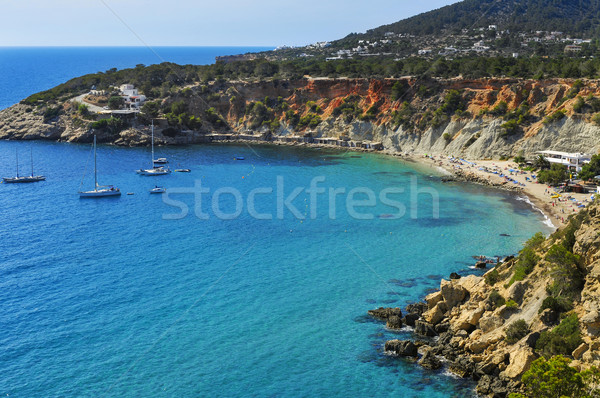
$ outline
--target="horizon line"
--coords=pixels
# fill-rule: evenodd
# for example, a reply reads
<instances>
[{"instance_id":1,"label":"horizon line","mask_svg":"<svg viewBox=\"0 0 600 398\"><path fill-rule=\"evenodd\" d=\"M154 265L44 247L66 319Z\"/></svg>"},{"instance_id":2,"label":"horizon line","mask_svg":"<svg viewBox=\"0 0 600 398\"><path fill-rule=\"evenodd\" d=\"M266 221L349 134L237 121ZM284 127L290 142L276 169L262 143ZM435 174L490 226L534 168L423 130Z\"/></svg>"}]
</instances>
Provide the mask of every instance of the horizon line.
<instances>
[{"instance_id":1,"label":"horizon line","mask_svg":"<svg viewBox=\"0 0 600 398\"><path fill-rule=\"evenodd\" d=\"M149 46L141 45L4 45L0 44L0 48L106 48L110 47L135 48L149 48L147 47L156 48L173 47L188 48L192 47L195 48L249 48L276 48L279 46L269 45L153 45Z\"/></svg>"}]
</instances>

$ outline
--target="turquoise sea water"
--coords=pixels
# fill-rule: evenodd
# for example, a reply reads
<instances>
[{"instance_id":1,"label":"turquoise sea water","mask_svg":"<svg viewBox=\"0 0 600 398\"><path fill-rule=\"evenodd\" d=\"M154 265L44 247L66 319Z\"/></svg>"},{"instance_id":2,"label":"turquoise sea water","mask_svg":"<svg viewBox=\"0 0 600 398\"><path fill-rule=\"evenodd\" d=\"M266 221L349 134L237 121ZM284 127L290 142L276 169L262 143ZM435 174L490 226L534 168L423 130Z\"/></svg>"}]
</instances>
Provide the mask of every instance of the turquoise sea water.
<instances>
[{"instance_id":1,"label":"turquoise sea water","mask_svg":"<svg viewBox=\"0 0 600 398\"><path fill-rule=\"evenodd\" d=\"M472 255L505 255L514 253L529 236L545 228L540 214L508 194L471 185L446 184L397 160L383 156L286 147L206 146L160 148L158 155L169 157L172 166L189 167L193 172L162 177L140 177L132 171L148 165L149 149L98 148L100 182L118 185L125 194L118 199L80 200L76 194L87 164L88 173L83 187L90 187L90 146L33 142L0 142L0 176L13 176L15 150L19 149L23 172L29 172L28 153L32 147L37 172L47 175L47 181L30 185L0 185L0 331L0 395L13 397L284 396L462 397L470 394L472 384L381 354L385 339L409 337L410 331L394 333L365 316L367 310L380 306L401 306L421 298L451 272L471 273ZM256 194L256 211L275 215L273 220L257 220L249 215L246 200L253 188L277 188L277 176L282 177L285 197L297 187L309 188L312 178L325 177L319 188L367 188L378 194L385 188L400 187L406 192L389 195L411 209L411 183L416 177L419 190L432 189L439 195L440 218L434 219L432 194L418 195L417 218L389 216L396 210L378 201L374 208L362 207L357 212L376 216L368 221L350 217L345 208L345 194L336 196L336 219L329 218L328 194L317 194L316 218L310 219L310 195L303 190L292 203L305 219L298 219L287 209L277 218L276 194ZM158 183L172 191L199 183L210 190L199 204L192 194L169 194L189 207L189 215L176 221L163 218L180 211L147 191ZM240 216L230 220L215 218L211 200L216 189L226 187L239 193L244 201ZM227 214L235 211L234 196L225 194L219 202L219 209ZM206 220L194 216L194 204L210 216ZM245 156L245 161L235 161L233 156Z\"/></svg>"}]
</instances>

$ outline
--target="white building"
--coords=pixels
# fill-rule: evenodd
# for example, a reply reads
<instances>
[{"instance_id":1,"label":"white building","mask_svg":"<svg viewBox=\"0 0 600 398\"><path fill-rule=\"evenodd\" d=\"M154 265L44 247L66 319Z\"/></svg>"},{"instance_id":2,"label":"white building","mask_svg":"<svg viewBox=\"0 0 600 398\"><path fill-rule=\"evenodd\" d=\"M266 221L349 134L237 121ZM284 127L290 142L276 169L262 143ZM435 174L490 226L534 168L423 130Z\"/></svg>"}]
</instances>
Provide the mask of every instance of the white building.
<instances>
[{"instance_id":1,"label":"white building","mask_svg":"<svg viewBox=\"0 0 600 398\"><path fill-rule=\"evenodd\" d=\"M584 154L580 153L571 153L556 151L540 151L536 153L542 155L545 159L551 163L561 164L567 166L570 170L581 171L582 165L591 161L591 155Z\"/></svg>"},{"instance_id":2,"label":"white building","mask_svg":"<svg viewBox=\"0 0 600 398\"><path fill-rule=\"evenodd\" d=\"M474 44L472 48L474 51L479 52L484 52L489 50L490 48L489 46L485 46L485 44L483 40L482 40L475 43Z\"/></svg>"},{"instance_id":3,"label":"white building","mask_svg":"<svg viewBox=\"0 0 600 398\"><path fill-rule=\"evenodd\" d=\"M138 109L142 106L146 99L145 95L140 95L138 89L133 86L135 85L129 84L124 84L120 86L121 95L125 100L125 104L128 109Z\"/></svg>"}]
</instances>

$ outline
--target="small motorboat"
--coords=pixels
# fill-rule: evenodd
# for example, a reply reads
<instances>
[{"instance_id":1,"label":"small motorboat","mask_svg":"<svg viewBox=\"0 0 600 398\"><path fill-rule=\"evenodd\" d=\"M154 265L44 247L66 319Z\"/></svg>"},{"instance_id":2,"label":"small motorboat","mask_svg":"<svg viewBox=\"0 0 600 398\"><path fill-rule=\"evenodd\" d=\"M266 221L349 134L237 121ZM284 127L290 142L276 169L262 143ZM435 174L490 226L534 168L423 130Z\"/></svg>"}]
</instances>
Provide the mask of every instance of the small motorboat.
<instances>
[{"instance_id":1,"label":"small motorboat","mask_svg":"<svg viewBox=\"0 0 600 398\"><path fill-rule=\"evenodd\" d=\"M154 188L150 190L150 193L153 194L159 194L167 192L165 191L167 190L163 187L155 186Z\"/></svg>"},{"instance_id":2,"label":"small motorboat","mask_svg":"<svg viewBox=\"0 0 600 398\"><path fill-rule=\"evenodd\" d=\"M128 192L127 195L134 195L134 192Z\"/></svg>"},{"instance_id":3,"label":"small motorboat","mask_svg":"<svg viewBox=\"0 0 600 398\"><path fill-rule=\"evenodd\" d=\"M241 156L238 156L234 157L234 160L245 160L245 158Z\"/></svg>"},{"instance_id":4,"label":"small motorboat","mask_svg":"<svg viewBox=\"0 0 600 398\"><path fill-rule=\"evenodd\" d=\"M168 163L168 162L167 158L161 157L163 158L154 159L153 162L155 164L163 165Z\"/></svg>"},{"instance_id":5,"label":"small motorboat","mask_svg":"<svg viewBox=\"0 0 600 398\"><path fill-rule=\"evenodd\" d=\"M188 173L192 171L189 169L176 169L173 171L177 172Z\"/></svg>"},{"instance_id":6,"label":"small motorboat","mask_svg":"<svg viewBox=\"0 0 600 398\"><path fill-rule=\"evenodd\" d=\"M136 170L136 173L143 176L153 176L166 175L171 173L171 172L168 168L160 167L154 167L150 169L144 169Z\"/></svg>"}]
</instances>

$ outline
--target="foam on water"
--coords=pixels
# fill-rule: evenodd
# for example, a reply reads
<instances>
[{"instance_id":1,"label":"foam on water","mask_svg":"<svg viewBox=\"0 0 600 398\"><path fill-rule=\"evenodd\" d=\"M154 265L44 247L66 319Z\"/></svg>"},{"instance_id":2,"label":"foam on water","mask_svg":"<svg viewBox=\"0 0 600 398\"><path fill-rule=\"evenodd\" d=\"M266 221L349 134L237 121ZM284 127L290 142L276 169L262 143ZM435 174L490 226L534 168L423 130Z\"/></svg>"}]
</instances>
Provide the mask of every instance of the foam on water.
<instances>
[{"instance_id":1,"label":"foam on water","mask_svg":"<svg viewBox=\"0 0 600 398\"><path fill-rule=\"evenodd\" d=\"M544 219L544 224L549 228L555 231L557 227L553 224L552 220L538 207L526 196L517 196L517 200L519 200L525 202L543 215Z\"/></svg>"}]
</instances>

